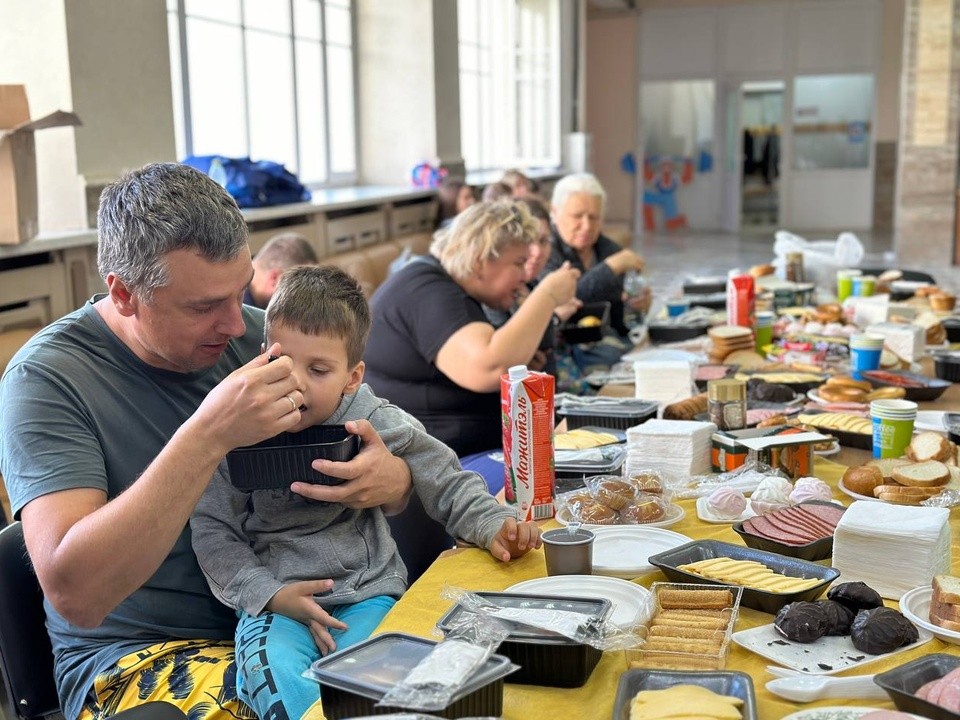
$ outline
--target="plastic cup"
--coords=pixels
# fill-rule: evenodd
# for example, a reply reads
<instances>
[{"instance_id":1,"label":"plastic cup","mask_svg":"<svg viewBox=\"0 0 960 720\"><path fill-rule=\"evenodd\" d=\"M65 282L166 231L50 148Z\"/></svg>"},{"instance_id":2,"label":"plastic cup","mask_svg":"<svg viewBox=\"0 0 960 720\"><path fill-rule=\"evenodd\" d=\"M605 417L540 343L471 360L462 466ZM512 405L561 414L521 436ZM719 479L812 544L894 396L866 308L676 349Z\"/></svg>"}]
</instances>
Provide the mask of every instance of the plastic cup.
<instances>
[{"instance_id":1,"label":"plastic cup","mask_svg":"<svg viewBox=\"0 0 960 720\"><path fill-rule=\"evenodd\" d=\"M912 437L917 410L917 404L911 401L896 399L891 400L874 400L870 405L873 435L873 458L898 458L902 456Z\"/></svg>"},{"instance_id":2,"label":"plastic cup","mask_svg":"<svg viewBox=\"0 0 960 720\"><path fill-rule=\"evenodd\" d=\"M546 561L547 574L551 576L556 575L591 575L593 569L592 552L595 536L593 532L582 528L571 531L566 528L560 528L544 532L541 537L543 544Z\"/></svg>"},{"instance_id":3,"label":"plastic cup","mask_svg":"<svg viewBox=\"0 0 960 720\"><path fill-rule=\"evenodd\" d=\"M852 278L852 290L854 295L860 297L865 297L874 295L876 282L876 277L867 275L862 275Z\"/></svg>"},{"instance_id":4,"label":"plastic cup","mask_svg":"<svg viewBox=\"0 0 960 720\"><path fill-rule=\"evenodd\" d=\"M859 380L863 379L862 372L879 369L884 340L882 335L868 334L860 334L851 336L850 343L850 356L851 376L855 379Z\"/></svg>"},{"instance_id":5,"label":"plastic cup","mask_svg":"<svg viewBox=\"0 0 960 720\"><path fill-rule=\"evenodd\" d=\"M668 300L666 304L667 312L669 317L675 317L681 315L689 309L689 301L682 299L675 299L671 300Z\"/></svg>"},{"instance_id":6,"label":"plastic cup","mask_svg":"<svg viewBox=\"0 0 960 720\"><path fill-rule=\"evenodd\" d=\"M763 348L772 343L773 339L773 332L772 327L773 317L773 313L769 312L757 312L755 315L755 325L754 329L755 343L756 351L762 354Z\"/></svg>"},{"instance_id":7,"label":"plastic cup","mask_svg":"<svg viewBox=\"0 0 960 720\"><path fill-rule=\"evenodd\" d=\"M841 302L853 294L853 279L858 276L862 275L862 271L846 269L837 271L837 292L838 302Z\"/></svg>"}]
</instances>

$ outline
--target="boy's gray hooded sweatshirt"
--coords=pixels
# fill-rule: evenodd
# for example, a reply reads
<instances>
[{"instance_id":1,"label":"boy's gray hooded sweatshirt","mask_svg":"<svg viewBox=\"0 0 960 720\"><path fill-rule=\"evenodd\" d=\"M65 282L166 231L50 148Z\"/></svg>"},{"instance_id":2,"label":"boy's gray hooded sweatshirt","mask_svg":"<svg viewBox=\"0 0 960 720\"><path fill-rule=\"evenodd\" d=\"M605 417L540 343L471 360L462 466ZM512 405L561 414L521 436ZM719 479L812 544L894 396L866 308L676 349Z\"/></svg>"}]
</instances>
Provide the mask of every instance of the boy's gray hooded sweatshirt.
<instances>
[{"instance_id":1,"label":"boy's gray hooded sweatshirt","mask_svg":"<svg viewBox=\"0 0 960 720\"><path fill-rule=\"evenodd\" d=\"M226 460L220 466L191 518L192 543L201 567L215 596L225 604L254 616L263 611L270 598L286 584L306 580L333 579L333 591L316 598L321 607L355 603L377 595L401 596L406 588L406 572L381 508L353 510L343 505L311 502L287 490L239 491L230 482ZM451 534L486 548L506 518L516 514L493 499L480 475L462 470L455 452L425 432L422 425L408 413L378 397L364 383L354 395L346 395L326 424L341 424L350 420L369 420L389 450L408 464L414 488L429 515L443 523Z\"/></svg>"}]
</instances>

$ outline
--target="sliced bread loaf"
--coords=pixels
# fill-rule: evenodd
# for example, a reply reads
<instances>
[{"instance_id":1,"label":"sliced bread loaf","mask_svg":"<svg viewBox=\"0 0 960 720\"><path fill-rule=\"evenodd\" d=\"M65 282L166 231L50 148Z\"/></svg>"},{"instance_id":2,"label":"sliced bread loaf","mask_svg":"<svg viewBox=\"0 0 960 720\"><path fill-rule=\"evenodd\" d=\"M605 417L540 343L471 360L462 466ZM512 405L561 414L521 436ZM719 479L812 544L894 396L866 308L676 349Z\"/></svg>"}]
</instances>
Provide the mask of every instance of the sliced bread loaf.
<instances>
[{"instance_id":1,"label":"sliced bread loaf","mask_svg":"<svg viewBox=\"0 0 960 720\"><path fill-rule=\"evenodd\" d=\"M951 475L948 467L941 462L934 460L930 460L894 469L891 477L902 485L914 487L930 487L941 486L949 482Z\"/></svg>"},{"instance_id":2,"label":"sliced bread loaf","mask_svg":"<svg viewBox=\"0 0 960 720\"><path fill-rule=\"evenodd\" d=\"M931 460L944 461L950 458L953 454L953 449L949 440L938 432L926 431L918 434L912 439L907 449L907 456L918 462L923 462Z\"/></svg>"},{"instance_id":3,"label":"sliced bread loaf","mask_svg":"<svg viewBox=\"0 0 960 720\"><path fill-rule=\"evenodd\" d=\"M873 459L865 464L874 466L879 468L883 476L885 481L891 480L893 471L897 468L912 464L913 461L906 458L883 458L879 459Z\"/></svg>"},{"instance_id":4,"label":"sliced bread loaf","mask_svg":"<svg viewBox=\"0 0 960 720\"><path fill-rule=\"evenodd\" d=\"M943 603L960 605L960 577L948 575L935 575L932 584L933 594L931 600L931 604L936 603Z\"/></svg>"}]
</instances>

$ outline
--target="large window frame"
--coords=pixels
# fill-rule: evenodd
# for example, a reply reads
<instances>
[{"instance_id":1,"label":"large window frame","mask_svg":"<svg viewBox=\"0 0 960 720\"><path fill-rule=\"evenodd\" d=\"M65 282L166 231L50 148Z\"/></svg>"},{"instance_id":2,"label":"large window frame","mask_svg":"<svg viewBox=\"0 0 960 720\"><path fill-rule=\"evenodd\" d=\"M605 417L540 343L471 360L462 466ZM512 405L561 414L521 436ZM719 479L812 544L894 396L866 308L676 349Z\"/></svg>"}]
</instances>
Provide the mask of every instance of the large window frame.
<instances>
[{"instance_id":1,"label":"large window frame","mask_svg":"<svg viewBox=\"0 0 960 720\"><path fill-rule=\"evenodd\" d=\"M560 58L561 24L559 0L458 0L458 45L460 93L461 151L467 169L472 172L517 167L559 167L561 163L561 65Z\"/></svg>"},{"instance_id":2,"label":"large window frame","mask_svg":"<svg viewBox=\"0 0 960 720\"><path fill-rule=\"evenodd\" d=\"M311 188L356 184L359 176L359 145L356 12L353 0L166 0L171 53L171 73L178 156L220 154L281 162ZM198 58L202 50L196 46L191 53L191 39L219 36L224 39L213 53ZM270 74L251 72L258 51L261 63L271 63ZM211 120L211 115L222 111L216 102L219 92L225 100L221 116Z\"/></svg>"}]
</instances>

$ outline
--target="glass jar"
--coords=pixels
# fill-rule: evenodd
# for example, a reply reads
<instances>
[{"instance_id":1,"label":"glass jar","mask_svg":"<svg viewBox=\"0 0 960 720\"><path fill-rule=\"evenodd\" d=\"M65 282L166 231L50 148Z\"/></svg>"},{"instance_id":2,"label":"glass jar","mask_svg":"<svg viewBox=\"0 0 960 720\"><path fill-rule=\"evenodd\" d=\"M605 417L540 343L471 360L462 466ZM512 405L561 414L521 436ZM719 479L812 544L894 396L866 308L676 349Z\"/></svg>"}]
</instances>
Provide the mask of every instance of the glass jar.
<instances>
[{"instance_id":1,"label":"glass jar","mask_svg":"<svg viewBox=\"0 0 960 720\"><path fill-rule=\"evenodd\" d=\"M708 409L709 419L721 430L735 430L744 428L746 424L747 407L746 396L746 383L741 380L731 379L709 380L708 387Z\"/></svg>"}]
</instances>

